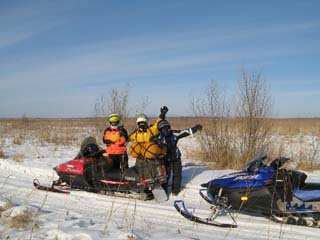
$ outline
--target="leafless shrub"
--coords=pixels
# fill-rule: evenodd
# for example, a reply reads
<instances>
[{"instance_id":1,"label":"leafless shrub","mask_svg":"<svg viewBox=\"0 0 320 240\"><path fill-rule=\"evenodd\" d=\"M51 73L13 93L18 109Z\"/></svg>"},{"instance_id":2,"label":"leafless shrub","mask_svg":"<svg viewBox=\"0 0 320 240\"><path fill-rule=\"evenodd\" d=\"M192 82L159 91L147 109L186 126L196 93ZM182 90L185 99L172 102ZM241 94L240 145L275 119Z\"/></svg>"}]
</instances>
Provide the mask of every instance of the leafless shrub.
<instances>
[{"instance_id":1,"label":"leafless shrub","mask_svg":"<svg viewBox=\"0 0 320 240\"><path fill-rule=\"evenodd\" d=\"M13 228L19 229L23 229L27 228L30 224L34 222L33 218L31 213L26 210L22 210L21 212L15 212L15 207L11 207L13 208L9 208L1 213L1 217L0 219L1 223L6 224L10 227Z\"/></svg>"},{"instance_id":2,"label":"leafless shrub","mask_svg":"<svg viewBox=\"0 0 320 240\"><path fill-rule=\"evenodd\" d=\"M251 73L244 71L239 82L239 91L236 103L234 106L235 112L232 118L232 106L227 99L226 91L221 91L215 81L211 81L205 92L204 97L192 100L191 105L195 116L202 120L204 126L204 130L200 137L200 142L205 161L217 167L234 167L238 168L261 151L267 148L268 144L267 138L271 128L268 120L271 110L270 98L264 81L260 73L252 72Z\"/></svg>"},{"instance_id":3,"label":"leafless shrub","mask_svg":"<svg viewBox=\"0 0 320 240\"><path fill-rule=\"evenodd\" d=\"M239 138L240 162L243 163L252 158L261 151L265 151L269 145L268 138L271 128L269 119L271 115L271 104L266 83L260 72L254 72L242 71L242 78L239 82L239 94L236 109L236 116L240 119L238 131L239 131Z\"/></svg>"},{"instance_id":4,"label":"leafless shrub","mask_svg":"<svg viewBox=\"0 0 320 240\"><path fill-rule=\"evenodd\" d=\"M313 132L312 136L308 136L312 138L312 139L309 143L309 145L306 145L304 141L302 135L300 138L300 144L299 159L295 162L297 162L297 168L305 170L311 170L320 169L320 162L317 160L320 159L320 124L318 124L313 127Z\"/></svg>"},{"instance_id":5,"label":"leafless shrub","mask_svg":"<svg viewBox=\"0 0 320 240\"><path fill-rule=\"evenodd\" d=\"M141 105L134 107L136 108L135 113L137 115L144 112L146 109L151 103L151 101L148 96L144 96L142 99L141 103L139 104Z\"/></svg>"},{"instance_id":6,"label":"leafless shrub","mask_svg":"<svg viewBox=\"0 0 320 240\"><path fill-rule=\"evenodd\" d=\"M313 129L313 140L310 145L311 149L310 160L313 162L317 161L315 160L319 158L320 158L320 123L318 123Z\"/></svg>"},{"instance_id":7,"label":"leafless shrub","mask_svg":"<svg viewBox=\"0 0 320 240\"><path fill-rule=\"evenodd\" d=\"M0 158L6 158L6 156L2 149L0 149Z\"/></svg>"},{"instance_id":8,"label":"leafless shrub","mask_svg":"<svg viewBox=\"0 0 320 240\"><path fill-rule=\"evenodd\" d=\"M200 142L205 161L219 167L225 167L229 165L234 158L234 143L232 135L231 122L225 120L230 117L230 109L226 99L226 94L222 94L219 87L215 81L211 81L207 89L203 98L193 98L191 102L192 109L195 116L198 117L202 124L205 126L201 135L199 135Z\"/></svg>"},{"instance_id":9,"label":"leafless shrub","mask_svg":"<svg viewBox=\"0 0 320 240\"><path fill-rule=\"evenodd\" d=\"M95 115L99 118L96 128L97 128L99 132L103 133L106 124L104 118L114 113L119 115L120 119L126 118L129 114L128 109L128 100L130 91L130 87L131 86L127 85L125 87L121 89L117 89L115 88L111 89L108 95L101 95L96 101L94 108Z\"/></svg>"},{"instance_id":10,"label":"leafless shrub","mask_svg":"<svg viewBox=\"0 0 320 240\"><path fill-rule=\"evenodd\" d=\"M99 140L100 140L102 134L106 127L106 117L113 113L118 114L121 120L122 124L124 124L126 128L129 132L134 129L134 124L132 127L132 123L136 123L129 118L130 113L133 112L137 114L144 112L147 107L151 102L148 96L144 96L139 104L135 106L132 106L130 111L128 109L128 103L130 92L130 87L131 86L127 85L123 88L117 89L115 88L110 90L110 92L106 95L101 95L96 101L94 106L94 110L96 118L95 120L96 126L95 134L91 135L93 136L97 135Z\"/></svg>"},{"instance_id":11,"label":"leafless shrub","mask_svg":"<svg viewBox=\"0 0 320 240\"><path fill-rule=\"evenodd\" d=\"M127 107L130 89L130 88L129 84L122 89L117 89L115 88L111 89L108 95L103 95L98 98L96 102L94 107L95 115L98 117L105 117L113 113L114 113L118 114L120 118L125 118L129 115Z\"/></svg>"},{"instance_id":12,"label":"leafless shrub","mask_svg":"<svg viewBox=\"0 0 320 240\"><path fill-rule=\"evenodd\" d=\"M12 158L13 161L18 162L22 162L24 157L25 157L24 154L20 153L16 153L18 154L15 154Z\"/></svg>"},{"instance_id":13,"label":"leafless shrub","mask_svg":"<svg viewBox=\"0 0 320 240\"><path fill-rule=\"evenodd\" d=\"M31 216L27 214L23 214L12 218L10 222L8 222L9 226L13 228L20 229L26 228L28 226L33 222L33 220Z\"/></svg>"},{"instance_id":14,"label":"leafless shrub","mask_svg":"<svg viewBox=\"0 0 320 240\"><path fill-rule=\"evenodd\" d=\"M24 140L24 139L19 133L19 135L14 137L13 142L14 144L18 145L22 145Z\"/></svg>"},{"instance_id":15,"label":"leafless shrub","mask_svg":"<svg viewBox=\"0 0 320 240\"><path fill-rule=\"evenodd\" d=\"M4 146L3 140L1 140L0 145L0 158L6 158L5 152L3 150L3 144Z\"/></svg>"},{"instance_id":16,"label":"leafless shrub","mask_svg":"<svg viewBox=\"0 0 320 240\"><path fill-rule=\"evenodd\" d=\"M128 235L127 238L129 240L135 240L136 238L136 237L132 235Z\"/></svg>"}]
</instances>

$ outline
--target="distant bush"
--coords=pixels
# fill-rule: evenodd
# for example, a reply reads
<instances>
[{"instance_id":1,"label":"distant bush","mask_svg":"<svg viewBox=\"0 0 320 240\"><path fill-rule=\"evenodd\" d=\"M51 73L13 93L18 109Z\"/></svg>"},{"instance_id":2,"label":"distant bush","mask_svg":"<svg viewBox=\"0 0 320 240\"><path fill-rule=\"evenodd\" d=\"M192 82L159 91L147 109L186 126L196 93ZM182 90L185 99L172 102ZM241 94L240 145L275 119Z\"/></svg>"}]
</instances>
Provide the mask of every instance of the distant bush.
<instances>
[{"instance_id":1,"label":"distant bush","mask_svg":"<svg viewBox=\"0 0 320 240\"><path fill-rule=\"evenodd\" d=\"M4 152L2 152L4 151L0 149L0 158L6 158L6 156Z\"/></svg>"},{"instance_id":2,"label":"distant bush","mask_svg":"<svg viewBox=\"0 0 320 240\"><path fill-rule=\"evenodd\" d=\"M16 153L18 154L15 154L12 158L13 161L18 162L22 162L25 156L25 155L21 153Z\"/></svg>"},{"instance_id":3,"label":"distant bush","mask_svg":"<svg viewBox=\"0 0 320 240\"><path fill-rule=\"evenodd\" d=\"M250 73L243 70L242 78L239 82L239 91L235 101L228 101L226 92L221 90L216 81L211 81L207 87L202 97L192 99L191 105L195 116L201 120L204 126L203 132L199 138L205 161L211 166L227 168L240 168L243 164L268 147L268 138L271 128L269 124L270 111L271 107L269 97L265 83L260 73Z\"/></svg>"}]
</instances>

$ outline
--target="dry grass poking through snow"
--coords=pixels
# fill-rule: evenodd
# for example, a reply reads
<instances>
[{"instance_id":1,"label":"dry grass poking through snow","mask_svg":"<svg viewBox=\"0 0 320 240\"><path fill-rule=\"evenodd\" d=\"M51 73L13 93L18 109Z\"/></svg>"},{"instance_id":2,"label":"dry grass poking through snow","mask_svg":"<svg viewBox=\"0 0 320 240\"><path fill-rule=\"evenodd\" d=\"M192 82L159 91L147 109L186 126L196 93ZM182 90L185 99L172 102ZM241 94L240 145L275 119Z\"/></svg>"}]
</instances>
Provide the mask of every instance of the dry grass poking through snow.
<instances>
[{"instance_id":1,"label":"dry grass poking through snow","mask_svg":"<svg viewBox=\"0 0 320 240\"><path fill-rule=\"evenodd\" d=\"M2 149L0 147L0 158L6 158L6 156Z\"/></svg>"},{"instance_id":2,"label":"dry grass poking through snow","mask_svg":"<svg viewBox=\"0 0 320 240\"><path fill-rule=\"evenodd\" d=\"M14 144L21 145L28 141L33 141L42 144L70 145L79 146L83 138L89 136L94 136L103 147L102 138L103 132L106 126L106 118L60 119L33 119L24 117L20 119L0 119L0 158L7 157L2 143L5 139L10 138ZM270 143L269 150L275 155L285 155L291 157L296 162L298 167L306 170L319 169L320 135L320 118L300 118L298 119L270 119ZM193 126L199 123L203 124L204 128L210 128L210 121L189 117L181 117L177 118L168 118L171 124L173 129L182 129ZM197 145L192 149L188 149L184 154L184 158L203 160L207 160L206 155L219 154L216 152L207 152L205 155ZM122 122L130 134L136 126L135 122L135 118L122 119ZM229 123L230 129L233 134L237 133L239 124L237 119L224 119L225 123ZM231 157L225 157L218 167L231 167L228 163ZM207 162L208 166L217 167L216 163L211 162ZM24 156L16 155L13 159L18 161ZM156 118L150 118L150 125L154 122Z\"/></svg>"}]
</instances>

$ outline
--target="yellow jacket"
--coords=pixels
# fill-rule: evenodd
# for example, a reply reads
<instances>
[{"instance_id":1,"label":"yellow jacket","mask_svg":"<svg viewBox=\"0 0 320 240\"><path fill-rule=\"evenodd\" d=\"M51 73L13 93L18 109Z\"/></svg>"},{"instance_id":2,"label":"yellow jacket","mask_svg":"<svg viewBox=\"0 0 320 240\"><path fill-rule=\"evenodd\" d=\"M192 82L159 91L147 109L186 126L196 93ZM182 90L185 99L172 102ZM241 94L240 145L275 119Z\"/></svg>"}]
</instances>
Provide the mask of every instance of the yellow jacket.
<instances>
[{"instance_id":1,"label":"yellow jacket","mask_svg":"<svg viewBox=\"0 0 320 240\"><path fill-rule=\"evenodd\" d=\"M129 134L128 141L132 141L140 143L149 142L151 137L158 134L159 132L158 128L157 127L158 122L162 120L161 118L158 118L154 124L152 126L148 127L146 131L142 131L138 129L137 129L132 133L130 135Z\"/></svg>"}]
</instances>

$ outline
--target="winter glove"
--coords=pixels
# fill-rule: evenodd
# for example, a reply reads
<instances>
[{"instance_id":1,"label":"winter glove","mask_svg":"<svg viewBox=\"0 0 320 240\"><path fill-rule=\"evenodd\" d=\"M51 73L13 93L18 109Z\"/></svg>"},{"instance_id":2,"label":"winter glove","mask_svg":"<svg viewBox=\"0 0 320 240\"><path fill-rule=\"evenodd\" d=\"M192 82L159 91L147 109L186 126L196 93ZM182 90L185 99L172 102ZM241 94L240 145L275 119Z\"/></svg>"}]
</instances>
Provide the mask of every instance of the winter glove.
<instances>
[{"instance_id":1,"label":"winter glove","mask_svg":"<svg viewBox=\"0 0 320 240\"><path fill-rule=\"evenodd\" d=\"M166 106L162 106L164 107L161 107L160 111L160 115L158 116L162 119L165 119L166 114L168 111L168 107Z\"/></svg>"},{"instance_id":2,"label":"winter glove","mask_svg":"<svg viewBox=\"0 0 320 240\"><path fill-rule=\"evenodd\" d=\"M204 127L200 124L198 124L194 127L198 128L196 129L201 131L203 128Z\"/></svg>"},{"instance_id":3,"label":"winter glove","mask_svg":"<svg viewBox=\"0 0 320 240\"><path fill-rule=\"evenodd\" d=\"M199 129L201 131L203 127L201 124L199 124L195 125L192 129L193 134L194 133L198 131Z\"/></svg>"},{"instance_id":4,"label":"winter glove","mask_svg":"<svg viewBox=\"0 0 320 240\"><path fill-rule=\"evenodd\" d=\"M160 144L161 140L160 136L158 135L154 136L153 135L150 139L150 141L156 144Z\"/></svg>"}]
</instances>

